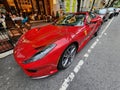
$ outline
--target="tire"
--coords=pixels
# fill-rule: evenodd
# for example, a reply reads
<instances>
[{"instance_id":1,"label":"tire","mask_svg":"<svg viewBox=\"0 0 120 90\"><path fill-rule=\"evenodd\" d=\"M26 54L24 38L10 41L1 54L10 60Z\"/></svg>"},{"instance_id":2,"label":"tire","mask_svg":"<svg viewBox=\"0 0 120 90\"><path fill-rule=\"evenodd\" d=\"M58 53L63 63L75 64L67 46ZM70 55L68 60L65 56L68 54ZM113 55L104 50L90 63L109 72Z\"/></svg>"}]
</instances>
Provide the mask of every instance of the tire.
<instances>
[{"instance_id":1,"label":"tire","mask_svg":"<svg viewBox=\"0 0 120 90\"><path fill-rule=\"evenodd\" d=\"M112 19L114 15L112 13L109 17L109 19Z\"/></svg>"},{"instance_id":2,"label":"tire","mask_svg":"<svg viewBox=\"0 0 120 90\"><path fill-rule=\"evenodd\" d=\"M59 61L58 66L57 65L58 70L62 70L65 69L70 66L73 60L76 55L77 50L77 46L75 44L71 44L71 45L67 47L67 50L66 48L62 55Z\"/></svg>"}]
</instances>

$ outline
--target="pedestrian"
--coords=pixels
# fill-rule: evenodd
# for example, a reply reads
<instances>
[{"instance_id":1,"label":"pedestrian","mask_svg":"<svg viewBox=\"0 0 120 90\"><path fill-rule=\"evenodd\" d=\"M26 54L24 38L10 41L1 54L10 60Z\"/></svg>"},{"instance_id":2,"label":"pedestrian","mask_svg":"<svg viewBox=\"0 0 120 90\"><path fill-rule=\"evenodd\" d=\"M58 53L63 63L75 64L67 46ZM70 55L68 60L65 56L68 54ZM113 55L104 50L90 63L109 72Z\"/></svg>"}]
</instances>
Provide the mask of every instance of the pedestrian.
<instances>
[{"instance_id":1,"label":"pedestrian","mask_svg":"<svg viewBox=\"0 0 120 90\"><path fill-rule=\"evenodd\" d=\"M26 24L24 23L28 22L28 16L24 13L23 12L23 17L22 24Z\"/></svg>"}]
</instances>

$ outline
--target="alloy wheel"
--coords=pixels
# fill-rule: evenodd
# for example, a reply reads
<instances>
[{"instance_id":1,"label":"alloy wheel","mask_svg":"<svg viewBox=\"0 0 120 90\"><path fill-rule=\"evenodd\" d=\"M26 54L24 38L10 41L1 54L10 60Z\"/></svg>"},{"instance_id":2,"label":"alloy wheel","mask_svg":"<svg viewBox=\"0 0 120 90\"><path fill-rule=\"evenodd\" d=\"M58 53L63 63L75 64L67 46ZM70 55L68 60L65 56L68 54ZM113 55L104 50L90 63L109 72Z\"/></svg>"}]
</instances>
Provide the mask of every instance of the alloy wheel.
<instances>
[{"instance_id":1,"label":"alloy wheel","mask_svg":"<svg viewBox=\"0 0 120 90\"><path fill-rule=\"evenodd\" d=\"M61 58L60 63L59 62L58 68L63 69L67 68L69 65L70 67L70 65L72 62L76 54L76 51L77 49L75 44L73 44L69 46L64 52Z\"/></svg>"}]
</instances>

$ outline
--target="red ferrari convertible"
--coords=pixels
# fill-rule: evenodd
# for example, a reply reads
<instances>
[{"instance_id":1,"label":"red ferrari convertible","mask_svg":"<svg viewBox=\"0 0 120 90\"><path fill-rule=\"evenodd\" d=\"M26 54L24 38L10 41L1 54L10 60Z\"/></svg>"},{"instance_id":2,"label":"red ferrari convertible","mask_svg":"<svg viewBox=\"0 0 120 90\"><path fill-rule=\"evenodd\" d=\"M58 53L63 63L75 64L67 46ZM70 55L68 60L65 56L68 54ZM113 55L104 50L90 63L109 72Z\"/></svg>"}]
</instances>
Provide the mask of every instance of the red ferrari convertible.
<instances>
[{"instance_id":1,"label":"red ferrari convertible","mask_svg":"<svg viewBox=\"0 0 120 90\"><path fill-rule=\"evenodd\" d=\"M65 69L66 68L70 66L77 52L83 48L92 37L97 35L98 29L100 28L102 21L102 19L98 16L92 13L86 12L82 12L78 13L73 13L65 15L62 17L61 17L56 21L53 24L39 28L35 28L31 30L30 30L21 37L17 43L15 48L14 51L14 56L16 61L21 67L26 74L32 78L42 78L50 75L55 73L59 70Z\"/></svg>"}]
</instances>

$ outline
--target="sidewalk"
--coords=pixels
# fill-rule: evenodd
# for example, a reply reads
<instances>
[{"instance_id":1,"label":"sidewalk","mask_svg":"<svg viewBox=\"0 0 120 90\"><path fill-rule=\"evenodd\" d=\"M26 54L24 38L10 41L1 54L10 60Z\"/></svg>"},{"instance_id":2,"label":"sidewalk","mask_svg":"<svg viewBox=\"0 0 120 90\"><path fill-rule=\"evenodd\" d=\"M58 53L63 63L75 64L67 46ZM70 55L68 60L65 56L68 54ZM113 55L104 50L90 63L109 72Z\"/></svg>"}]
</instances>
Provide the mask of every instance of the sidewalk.
<instances>
[{"instance_id":1,"label":"sidewalk","mask_svg":"<svg viewBox=\"0 0 120 90\"><path fill-rule=\"evenodd\" d=\"M36 22L38 23L35 22L33 23L32 24L32 28L40 27L45 26L50 24L52 23L42 22ZM3 58L13 53L13 50L10 50L6 52L0 54L0 58Z\"/></svg>"}]
</instances>

